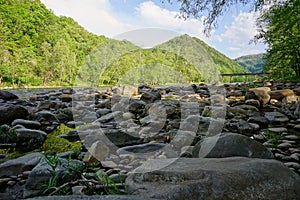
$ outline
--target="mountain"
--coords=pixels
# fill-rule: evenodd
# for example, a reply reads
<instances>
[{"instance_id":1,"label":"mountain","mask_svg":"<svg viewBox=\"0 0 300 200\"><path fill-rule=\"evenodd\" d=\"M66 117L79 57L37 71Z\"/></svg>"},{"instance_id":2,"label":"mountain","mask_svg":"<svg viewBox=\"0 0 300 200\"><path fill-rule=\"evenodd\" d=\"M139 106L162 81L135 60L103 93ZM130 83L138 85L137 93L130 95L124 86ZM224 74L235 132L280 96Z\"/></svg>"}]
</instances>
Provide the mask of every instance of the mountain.
<instances>
[{"instance_id":1,"label":"mountain","mask_svg":"<svg viewBox=\"0 0 300 200\"><path fill-rule=\"evenodd\" d=\"M263 67L265 62L263 58L264 54L256 54L254 55L250 55L244 56L234 59L235 62L242 66L246 69L253 73L258 73L263 71Z\"/></svg>"},{"instance_id":2,"label":"mountain","mask_svg":"<svg viewBox=\"0 0 300 200\"><path fill-rule=\"evenodd\" d=\"M178 52L190 61L197 66L197 70L201 72L204 79L214 82L214 80L219 80L219 73L243 73L250 72L246 69L245 69L223 54L208 45L200 39L195 37L191 37L187 35L183 35L174 38L158 46L158 48L162 48L168 51L174 52ZM237 80L241 78L234 77L234 81L239 81ZM223 81L228 81L227 78L223 78Z\"/></svg>"},{"instance_id":3,"label":"mountain","mask_svg":"<svg viewBox=\"0 0 300 200\"><path fill-rule=\"evenodd\" d=\"M114 55L115 60L102 72L99 82L101 84L115 84L119 83L128 84L133 84L146 83L163 85L168 84L194 82L194 83L203 82L208 82L213 83L220 80L219 73L237 73L250 72L227 57L206 44L198 38L182 35L149 49L134 49L130 51L128 50L118 57L119 56ZM105 64L100 60L97 66L102 66ZM95 62L93 62L90 66L95 66ZM91 56L99 58L99 52L97 56ZM227 77L222 80L227 81L228 77ZM236 82L239 78L234 77ZM92 80L89 78L85 80ZM97 71L102 71L98 69Z\"/></svg>"},{"instance_id":4,"label":"mountain","mask_svg":"<svg viewBox=\"0 0 300 200\"><path fill-rule=\"evenodd\" d=\"M199 39L185 35L179 36L150 49L142 49L127 41L120 41L107 38L103 36L98 36L87 31L71 18L62 16L58 17L49 10L38 0L0 0L0 87L6 86L41 85L66 86L75 85L108 85L120 83L142 83L159 84L197 82L203 81L214 82L219 79L219 73L233 73L246 72L248 71L237 64Z\"/></svg>"}]
</instances>

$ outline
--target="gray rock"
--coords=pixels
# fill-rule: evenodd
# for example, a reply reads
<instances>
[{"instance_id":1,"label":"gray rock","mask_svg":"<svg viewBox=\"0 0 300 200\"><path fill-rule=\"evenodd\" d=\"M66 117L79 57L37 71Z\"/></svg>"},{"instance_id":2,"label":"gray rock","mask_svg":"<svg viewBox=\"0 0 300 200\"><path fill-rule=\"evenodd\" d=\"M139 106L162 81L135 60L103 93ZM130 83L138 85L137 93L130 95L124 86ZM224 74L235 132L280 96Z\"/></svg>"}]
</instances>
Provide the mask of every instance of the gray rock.
<instances>
[{"instance_id":1,"label":"gray rock","mask_svg":"<svg viewBox=\"0 0 300 200\"><path fill-rule=\"evenodd\" d=\"M287 129L284 127L278 127L276 128L269 128L268 130L271 132L276 133L280 133L287 132Z\"/></svg>"},{"instance_id":2,"label":"gray rock","mask_svg":"<svg viewBox=\"0 0 300 200\"><path fill-rule=\"evenodd\" d=\"M94 122L96 122L105 123L113 120L113 119L117 120L121 118L123 113L120 111L114 111L116 112L109 113L101 117Z\"/></svg>"},{"instance_id":3,"label":"gray rock","mask_svg":"<svg viewBox=\"0 0 300 200\"><path fill-rule=\"evenodd\" d=\"M32 169L32 171L29 176L26 183L23 195L24 198L27 198L42 195L46 188L49 181L51 177L51 173L52 169L50 165L47 164L45 160L42 159L40 163ZM55 169L55 174L57 174L57 184L73 180L76 178L76 172L82 168L83 164L81 161L75 160L67 161L66 159L60 158L60 163ZM75 170L68 170L68 168L77 169Z\"/></svg>"},{"instance_id":4,"label":"gray rock","mask_svg":"<svg viewBox=\"0 0 300 200\"><path fill-rule=\"evenodd\" d=\"M11 176L16 176L19 174L20 174L25 171L32 170L38 163L42 154L40 153L33 153L17 158L18 159L9 160L5 162L0 164L0 177Z\"/></svg>"},{"instance_id":5,"label":"gray rock","mask_svg":"<svg viewBox=\"0 0 300 200\"><path fill-rule=\"evenodd\" d=\"M43 144L47 137L47 135L45 132L38 130L29 129L23 128L18 128L20 129L16 129L17 137L18 140L17 145L21 146L25 146L30 149L39 147Z\"/></svg>"},{"instance_id":6,"label":"gray rock","mask_svg":"<svg viewBox=\"0 0 300 200\"><path fill-rule=\"evenodd\" d=\"M288 167L290 167L296 169L300 169L300 164L295 162L287 162L283 164L286 165Z\"/></svg>"},{"instance_id":7,"label":"gray rock","mask_svg":"<svg viewBox=\"0 0 300 200\"><path fill-rule=\"evenodd\" d=\"M289 120L289 118L285 115L279 112L267 112L266 111L265 116L268 120L269 122L273 124L278 124L279 122L279 124L288 122Z\"/></svg>"},{"instance_id":8,"label":"gray rock","mask_svg":"<svg viewBox=\"0 0 300 200\"><path fill-rule=\"evenodd\" d=\"M161 100L161 95L159 91L153 91L149 92L144 92L141 97L140 99L145 102L148 103L155 103L153 102Z\"/></svg>"},{"instance_id":9,"label":"gray rock","mask_svg":"<svg viewBox=\"0 0 300 200\"><path fill-rule=\"evenodd\" d=\"M275 160L235 157L229 158L212 158L192 159L188 158L172 159L164 159L150 160L130 174L126 180L126 183L129 194L136 194L154 198L178 200L185 199L236 199L247 200L266 199L270 200L275 199L299 199L300 195L299 185L300 183L300 176L290 170L280 162Z\"/></svg>"},{"instance_id":10,"label":"gray rock","mask_svg":"<svg viewBox=\"0 0 300 200\"><path fill-rule=\"evenodd\" d=\"M288 143L289 142L285 142L280 144L276 147L282 149L290 149L288 148L292 147L292 144Z\"/></svg>"},{"instance_id":11,"label":"gray rock","mask_svg":"<svg viewBox=\"0 0 300 200\"><path fill-rule=\"evenodd\" d=\"M300 124L296 125L294 127L295 130L300 130Z\"/></svg>"},{"instance_id":12,"label":"gray rock","mask_svg":"<svg viewBox=\"0 0 300 200\"><path fill-rule=\"evenodd\" d=\"M222 133L215 136L206 138L196 144L193 150L193 157L206 158L217 158L228 157L239 156L256 158L260 158L269 159L274 157L271 151L270 151L264 146L260 143L246 136L234 133Z\"/></svg>"},{"instance_id":13,"label":"gray rock","mask_svg":"<svg viewBox=\"0 0 300 200\"><path fill-rule=\"evenodd\" d=\"M226 127L229 131L233 132L237 132L244 135L251 136L256 133L259 129L260 128L258 124L249 123L246 121L241 119L239 120L232 119L228 124L227 122Z\"/></svg>"},{"instance_id":14,"label":"gray rock","mask_svg":"<svg viewBox=\"0 0 300 200\"><path fill-rule=\"evenodd\" d=\"M31 129L38 129L42 126L41 125L39 122L35 121L26 120L22 119L17 119L12 122L12 126L21 125L26 128Z\"/></svg>"},{"instance_id":15,"label":"gray rock","mask_svg":"<svg viewBox=\"0 0 300 200\"><path fill-rule=\"evenodd\" d=\"M4 105L0 105L0 125L3 124L10 124L16 119L25 119L27 118L29 114L27 109L24 107L19 105L5 104Z\"/></svg>"},{"instance_id":16,"label":"gray rock","mask_svg":"<svg viewBox=\"0 0 300 200\"><path fill-rule=\"evenodd\" d=\"M135 137L120 130L114 129L102 129L102 130L106 136L111 142L120 147L134 145L139 144L141 143L141 139L139 137Z\"/></svg>"},{"instance_id":17,"label":"gray rock","mask_svg":"<svg viewBox=\"0 0 300 200\"><path fill-rule=\"evenodd\" d=\"M55 115L48 111L42 111L35 113L32 118L34 119L32 120L38 121L43 125L50 125L54 122L58 123L59 121Z\"/></svg>"},{"instance_id":18,"label":"gray rock","mask_svg":"<svg viewBox=\"0 0 300 200\"><path fill-rule=\"evenodd\" d=\"M0 99L7 100L12 100L19 99L19 97L12 93L4 90L0 90Z\"/></svg>"},{"instance_id":19,"label":"gray rock","mask_svg":"<svg viewBox=\"0 0 300 200\"><path fill-rule=\"evenodd\" d=\"M106 108L102 108L104 109L98 109L96 112L98 118L99 118L111 112L111 110Z\"/></svg>"},{"instance_id":20,"label":"gray rock","mask_svg":"<svg viewBox=\"0 0 300 200\"><path fill-rule=\"evenodd\" d=\"M267 127L269 123L268 119L262 116L253 116L251 117L246 121L250 123L255 123L260 125L262 127Z\"/></svg>"},{"instance_id":21,"label":"gray rock","mask_svg":"<svg viewBox=\"0 0 300 200\"><path fill-rule=\"evenodd\" d=\"M172 158L177 157L177 155L172 149L169 145L164 144L160 143L147 143L149 144L145 144L130 146L121 148L117 150L117 152L119 155L124 154L131 154L137 157L142 158L149 158L159 153L160 152L164 153L168 158Z\"/></svg>"},{"instance_id":22,"label":"gray rock","mask_svg":"<svg viewBox=\"0 0 300 200\"><path fill-rule=\"evenodd\" d=\"M156 200L153 198L149 198L144 196L134 195L96 195L92 196L76 195L69 195L67 196L47 196L31 198L27 199L29 200Z\"/></svg>"}]
</instances>

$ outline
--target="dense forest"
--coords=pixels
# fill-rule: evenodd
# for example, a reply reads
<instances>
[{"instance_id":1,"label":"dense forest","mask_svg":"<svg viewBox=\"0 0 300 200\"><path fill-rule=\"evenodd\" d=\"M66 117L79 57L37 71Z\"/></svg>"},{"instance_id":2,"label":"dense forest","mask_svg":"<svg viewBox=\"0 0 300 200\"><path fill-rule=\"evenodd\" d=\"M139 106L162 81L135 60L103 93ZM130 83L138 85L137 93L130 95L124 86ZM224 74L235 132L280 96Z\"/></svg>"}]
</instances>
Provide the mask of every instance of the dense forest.
<instances>
[{"instance_id":1,"label":"dense forest","mask_svg":"<svg viewBox=\"0 0 300 200\"><path fill-rule=\"evenodd\" d=\"M72 19L64 16L58 17L49 10L38 0L0 0L0 87L9 86L25 86L46 85L63 86L72 85L88 81L95 85L115 84L119 82L129 83L136 83L141 82L155 84L163 84L172 82L198 82L208 80L217 80L216 76L220 73L234 73L248 71L197 38L192 38L186 35L181 36L150 49L141 49L127 41L119 41L96 35L87 31ZM195 53L195 49L187 48L174 52L174 46L180 47L188 40L193 40L204 54Z\"/></svg>"},{"instance_id":2,"label":"dense forest","mask_svg":"<svg viewBox=\"0 0 300 200\"><path fill-rule=\"evenodd\" d=\"M234 59L234 61L238 63L238 64L242 66L246 69L253 73L258 73L263 71L263 67L265 63L264 56L264 54L254 54L256 55L252 55L242 56L238 58Z\"/></svg>"},{"instance_id":3,"label":"dense forest","mask_svg":"<svg viewBox=\"0 0 300 200\"><path fill-rule=\"evenodd\" d=\"M50 84L61 85L70 85L75 78L78 68L83 62L86 55L98 44L107 38L103 36L97 36L88 32L76 23L73 19L66 17L57 17L50 11L38 0L0 0L0 80L0 84L5 85L46 85Z\"/></svg>"}]
</instances>

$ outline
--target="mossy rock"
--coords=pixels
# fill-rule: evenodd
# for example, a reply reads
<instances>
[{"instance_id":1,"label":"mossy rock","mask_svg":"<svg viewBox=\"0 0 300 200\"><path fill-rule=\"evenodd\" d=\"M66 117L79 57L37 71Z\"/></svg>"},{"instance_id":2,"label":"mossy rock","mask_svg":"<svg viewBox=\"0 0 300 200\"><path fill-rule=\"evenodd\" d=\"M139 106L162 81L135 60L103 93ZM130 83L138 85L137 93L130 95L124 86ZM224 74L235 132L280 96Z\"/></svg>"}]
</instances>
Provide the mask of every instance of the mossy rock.
<instances>
[{"instance_id":1,"label":"mossy rock","mask_svg":"<svg viewBox=\"0 0 300 200\"><path fill-rule=\"evenodd\" d=\"M75 130L63 125L58 126L52 133L48 134L47 138L44 143L41 147L32 151L26 152L22 152L15 149L4 149L0 150L0 154L9 154L9 159L12 159L17 158L21 156L35 152L46 152L44 153L51 152L61 153L66 152L72 150L80 149L82 146L81 142L69 142L68 140L61 138L56 137L59 135L65 134L71 130Z\"/></svg>"}]
</instances>

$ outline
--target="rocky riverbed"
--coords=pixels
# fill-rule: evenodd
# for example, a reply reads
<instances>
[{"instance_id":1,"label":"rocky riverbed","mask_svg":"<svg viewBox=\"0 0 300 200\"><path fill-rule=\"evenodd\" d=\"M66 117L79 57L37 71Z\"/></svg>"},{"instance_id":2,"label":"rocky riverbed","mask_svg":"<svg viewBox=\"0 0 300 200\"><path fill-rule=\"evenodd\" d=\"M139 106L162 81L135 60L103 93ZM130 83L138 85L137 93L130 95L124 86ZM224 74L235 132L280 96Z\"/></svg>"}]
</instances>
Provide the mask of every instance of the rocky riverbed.
<instances>
[{"instance_id":1,"label":"rocky riverbed","mask_svg":"<svg viewBox=\"0 0 300 200\"><path fill-rule=\"evenodd\" d=\"M18 199L29 198L40 199L39 196L50 196L49 199L79 199L98 198L98 194L104 199L300 199L300 83L263 82L257 83L218 84L212 85L198 84L153 88L146 85L113 87L104 92L93 88L83 89L66 88L37 93L25 100L9 92L0 89L0 199Z\"/></svg>"}]
</instances>

